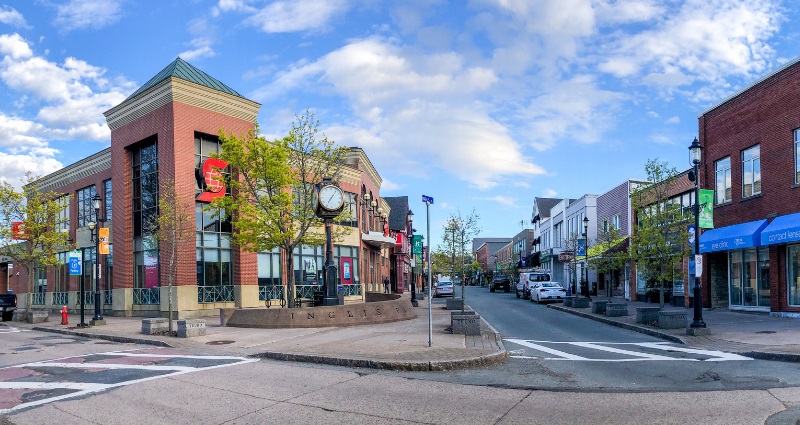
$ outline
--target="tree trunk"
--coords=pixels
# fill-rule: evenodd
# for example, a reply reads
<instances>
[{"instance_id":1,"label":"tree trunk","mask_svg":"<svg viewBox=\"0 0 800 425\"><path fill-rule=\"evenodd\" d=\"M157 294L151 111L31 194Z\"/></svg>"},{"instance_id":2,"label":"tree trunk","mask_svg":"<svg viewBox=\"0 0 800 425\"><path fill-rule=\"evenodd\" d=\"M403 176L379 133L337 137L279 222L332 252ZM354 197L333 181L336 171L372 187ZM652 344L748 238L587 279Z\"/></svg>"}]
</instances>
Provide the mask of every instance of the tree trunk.
<instances>
[{"instance_id":1,"label":"tree trunk","mask_svg":"<svg viewBox=\"0 0 800 425\"><path fill-rule=\"evenodd\" d=\"M30 269L26 267L28 283L28 293L26 299L26 314L32 311L32 301L34 285L34 276Z\"/></svg>"},{"instance_id":2,"label":"tree trunk","mask_svg":"<svg viewBox=\"0 0 800 425\"><path fill-rule=\"evenodd\" d=\"M295 294L296 292L294 278L293 255L293 249L284 249L285 254L285 267L287 279L286 285L287 291L287 304L289 308L295 308Z\"/></svg>"}]
</instances>

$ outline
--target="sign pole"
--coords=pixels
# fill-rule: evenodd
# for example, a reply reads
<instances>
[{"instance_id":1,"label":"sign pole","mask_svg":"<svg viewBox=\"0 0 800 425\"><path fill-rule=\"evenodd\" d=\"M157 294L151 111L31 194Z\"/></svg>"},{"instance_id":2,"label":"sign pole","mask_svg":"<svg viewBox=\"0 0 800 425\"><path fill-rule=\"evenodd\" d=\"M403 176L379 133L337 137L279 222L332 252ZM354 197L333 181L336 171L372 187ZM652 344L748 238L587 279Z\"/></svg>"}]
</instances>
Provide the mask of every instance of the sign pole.
<instances>
[{"instance_id":1,"label":"sign pole","mask_svg":"<svg viewBox=\"0 0 800 425\"><path fill-rule=\"evenodd\" d=\"M427 236L427 242L428 246L427 253L428 279L428 322L429 320L428 335L429 339L428 346L432 348L432 296L431 292L432 278L431 256L430 235L430 205L434 203L434 198L423 195L422 200L426 205Z\"/></svg>"}]
</instances>

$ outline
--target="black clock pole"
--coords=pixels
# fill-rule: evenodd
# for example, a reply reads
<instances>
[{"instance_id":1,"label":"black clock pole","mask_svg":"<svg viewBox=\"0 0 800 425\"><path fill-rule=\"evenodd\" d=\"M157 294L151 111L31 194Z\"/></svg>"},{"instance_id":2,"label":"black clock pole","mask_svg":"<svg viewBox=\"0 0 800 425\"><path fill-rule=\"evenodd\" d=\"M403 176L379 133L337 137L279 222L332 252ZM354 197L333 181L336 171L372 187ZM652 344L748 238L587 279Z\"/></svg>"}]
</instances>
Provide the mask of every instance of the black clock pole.
<instances>
[{"instance_id":1,"label":"black clock pole","mask_svg":"<svg viewBox=\"0 0 800 425\"><path fill-rule=\"evenodd\" d=\"M332 218L325 218L326 244L326 261L324 267L324 278L325 294L324 305L329 306L340 305L338 291L338 270L333 260L332 226Z\"/></svg>"}]
</instances>

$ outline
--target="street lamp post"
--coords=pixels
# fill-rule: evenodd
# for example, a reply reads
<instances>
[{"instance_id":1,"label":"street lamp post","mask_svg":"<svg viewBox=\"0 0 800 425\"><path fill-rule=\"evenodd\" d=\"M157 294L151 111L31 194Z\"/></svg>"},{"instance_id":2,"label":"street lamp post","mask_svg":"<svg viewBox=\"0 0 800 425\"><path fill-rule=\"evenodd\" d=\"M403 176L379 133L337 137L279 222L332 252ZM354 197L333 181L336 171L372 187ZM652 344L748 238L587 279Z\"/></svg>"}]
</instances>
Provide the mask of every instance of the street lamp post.
<instances>
[{"instance_id":1,"label":"street lamp post","mask_svg":"<svg viewBox=\"0 0 800 425\"><path fill-rule=\"evenodd\" d=\"M100 270L100 237L99 239L100 224L104 223L106 219L100 217L101 198L96 193L92 198L93 205L97 222L89 223L92 242L95 242L95 283L94 312L94 316L90 322L93 326L106 324L101 314Z\"/></svg>"},{"instance_id":2,"label":"street lamp post","mask_svg":"<svg viewBox=\"0 0 800 425\"><path fill-rule=\"evenodd\" d=\"M699 165L701 161L702 149L696 136L689 148L691 162L693 166L694 192L695 204L694 208L695 218L694 250L695 255L699 254L699 235L700 231L699 220L700 207L699 198ZM706 325L702 317L702 296L700 279L695 270L694 285L693 291L694 299L694 316L693 321L690 326L692 328L705 328Z\"/></svg>"},{"instance_id":3,"label":"street lamp post","mask_svg":"<svg viewBox=\"0 0 800 425\"><path fill-rule=\"evenodd\" d=\"M590 299L589 292L589 283L588 266L589 250L588 227L589 221L588 217L584 217L583 221L584 227L584 235L583 233L585 244L585 260L584 267L586 287L586 291L585 295Z\"/></svg>"}]
</instances>

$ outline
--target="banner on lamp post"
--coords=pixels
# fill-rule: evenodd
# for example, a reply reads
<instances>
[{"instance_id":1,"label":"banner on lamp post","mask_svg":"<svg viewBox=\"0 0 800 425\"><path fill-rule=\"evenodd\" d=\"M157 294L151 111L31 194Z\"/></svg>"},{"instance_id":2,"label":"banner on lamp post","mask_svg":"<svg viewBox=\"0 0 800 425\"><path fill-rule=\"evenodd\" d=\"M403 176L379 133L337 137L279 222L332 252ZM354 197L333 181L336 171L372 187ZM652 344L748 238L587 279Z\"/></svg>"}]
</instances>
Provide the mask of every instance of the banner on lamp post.
<instances>
[{"instance_id":1,"label":"banner on lamp post","mask_svg":"<svg viewBox=\"0 0 800 425\"><path fill-rule=\"evenodd\" d=\"M713 220L713 212L714 190L706 189L700 189L698 197L699 213L699 228L714 229Z\"/></svg>"},{"instance_id":2,"label":"banner on lamp post","mask_svg":"<svg viewBox=\"0 0 800 425\"><path fill-rule=\"evenodd\" d=\"M412 238L413 254L422 254L422 235L413 235Z\"/></svg>"},{"instance_id":3,"label":"banner on lamp post","mask_svg":"<svg viewBox=\"0 0 800 425\"><path fill-rule=\"evenodd\" d=\"M99 253L103 255L109 255L109 228L105 227L99 229Z\"/></svg>"}]
</instances>

